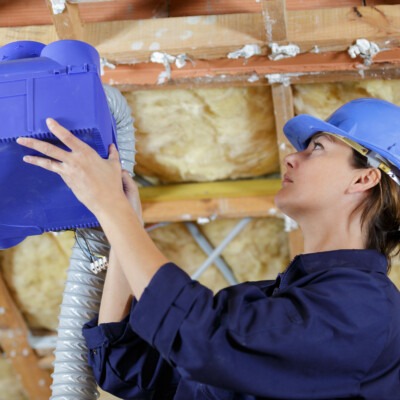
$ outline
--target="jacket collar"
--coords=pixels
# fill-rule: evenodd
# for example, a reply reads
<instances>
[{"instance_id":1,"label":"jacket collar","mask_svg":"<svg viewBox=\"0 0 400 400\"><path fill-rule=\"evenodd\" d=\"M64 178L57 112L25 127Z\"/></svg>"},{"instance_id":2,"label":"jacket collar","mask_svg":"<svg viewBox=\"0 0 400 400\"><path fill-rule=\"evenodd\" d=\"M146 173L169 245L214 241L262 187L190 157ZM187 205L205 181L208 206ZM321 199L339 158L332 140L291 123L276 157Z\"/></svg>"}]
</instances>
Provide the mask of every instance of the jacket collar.
<instances>
[{"instance_id":1,"label":"jacket collar","mask_svg":"<svg viewBox=\"0 0 400 400\"><path fill-rule=\"evenodd\" d=\"M385 256L381 253L375 250L360 250L338 250L306 254L302 254L295 257L292 264L296 263L306 274L320 271L334 267L347 267L360 270L375 272L387 273L387 261Z\"/></svg>"},{"instance_id":2,"label":"jacket collar","mask_svg":"<svg viewBox=\"0 0 400 400\"><path fill-rule=\"evenodd\" d=\"M332 251L304 254L296 256L285 271L284 273L279 274L276 283L277 290L274 292L277 293L299 279L313 273L323 272L329 269L344 268L356 269L371 272L379 272L385 274L387 273L387 261L385 256L377 251L373 250L336 250Z\"/></svg>"}]
</instances>

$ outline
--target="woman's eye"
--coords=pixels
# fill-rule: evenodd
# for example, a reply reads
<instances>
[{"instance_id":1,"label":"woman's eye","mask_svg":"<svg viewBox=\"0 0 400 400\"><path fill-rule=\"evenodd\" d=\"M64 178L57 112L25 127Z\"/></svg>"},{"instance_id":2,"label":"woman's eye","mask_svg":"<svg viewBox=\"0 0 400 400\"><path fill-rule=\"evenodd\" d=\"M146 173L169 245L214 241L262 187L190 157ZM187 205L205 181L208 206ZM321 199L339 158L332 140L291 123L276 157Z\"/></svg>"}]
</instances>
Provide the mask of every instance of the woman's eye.
<instances>
[{"instance_id":1,"label":"woman's eye","mask_svg":"<svg viewBox=\"0 0 400 400\"><path fill-rule=\"evenodd\" d=\"M324 148L322 144L318 142L313 142L313 150L319 149L323 149Z\"/></svg>"}]
</instances>

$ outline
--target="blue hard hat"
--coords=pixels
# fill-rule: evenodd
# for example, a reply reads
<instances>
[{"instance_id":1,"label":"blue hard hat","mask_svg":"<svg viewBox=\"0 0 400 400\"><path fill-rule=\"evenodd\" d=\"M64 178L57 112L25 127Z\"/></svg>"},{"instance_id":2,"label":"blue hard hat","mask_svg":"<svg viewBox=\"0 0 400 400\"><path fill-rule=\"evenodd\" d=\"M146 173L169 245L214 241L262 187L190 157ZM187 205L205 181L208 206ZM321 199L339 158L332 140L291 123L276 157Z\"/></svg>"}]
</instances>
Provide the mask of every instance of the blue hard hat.
<instances>
[{"instance_id":1,"label":"blue hard hat","mask_svg":"<svg viewBox=\"0 0 400 400\"><path fill-rule=\"evenodd\" d=\"M400 169L400 107L384 100L372 98L362 98L348 102L335 111L325 121L310 115L302 114L291 119L284 125L283 130L286 136L293 146L299 151L304 150L307 146L309 141L313 135L319 132L326 132L338 135L349 139L376 153L388 161L398 169Z\"/></svg>"}]
</instances>

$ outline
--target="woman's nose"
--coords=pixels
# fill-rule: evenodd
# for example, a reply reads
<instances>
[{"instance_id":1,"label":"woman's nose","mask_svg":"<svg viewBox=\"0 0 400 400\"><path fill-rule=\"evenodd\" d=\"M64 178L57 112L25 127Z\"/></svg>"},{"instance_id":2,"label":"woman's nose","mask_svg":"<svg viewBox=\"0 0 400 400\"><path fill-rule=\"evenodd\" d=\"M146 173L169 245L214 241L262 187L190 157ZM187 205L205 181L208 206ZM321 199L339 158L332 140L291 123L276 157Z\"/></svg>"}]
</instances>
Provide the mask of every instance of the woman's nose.
<instances>
[{"instance_id":1,"label":"woman's nose","mask_svg":"<svg viewBox=\"0 0 400 400\"><path fill-rule=\"evenodd\" d=\"M290 153L292 154L288 154L284 159L284 165L288 168L294 168L296 161L296 154L298 153Z\"/></svg>"}]
</instances>

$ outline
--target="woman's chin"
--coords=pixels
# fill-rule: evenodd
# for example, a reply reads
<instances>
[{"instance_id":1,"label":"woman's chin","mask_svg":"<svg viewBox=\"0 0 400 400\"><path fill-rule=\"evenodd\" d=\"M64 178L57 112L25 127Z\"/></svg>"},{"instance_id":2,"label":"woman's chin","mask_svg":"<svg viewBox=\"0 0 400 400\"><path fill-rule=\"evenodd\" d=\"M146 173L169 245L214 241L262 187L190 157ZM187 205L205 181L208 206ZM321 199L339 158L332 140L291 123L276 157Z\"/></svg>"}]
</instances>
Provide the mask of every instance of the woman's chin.
<instances>
[{"instance_id":1,"label":"woman's chin","mask_svg":"<svg viewBox=\"0 0 400 400\"><path fill-rule=\"evenodd\" d=\"M296 207L296 202L293 201L293 196L290 196L290 198L284 194L282 188L277 194L274 199L275 204L278 209L283 213L288 216L292 218L294 218L294 214L295 214L294 210Z\"/></svg>"}]
</instances>

